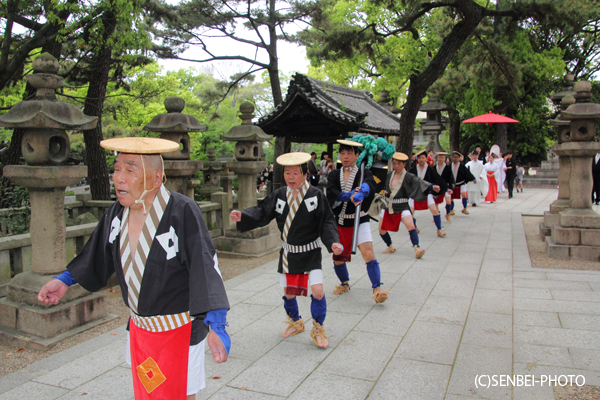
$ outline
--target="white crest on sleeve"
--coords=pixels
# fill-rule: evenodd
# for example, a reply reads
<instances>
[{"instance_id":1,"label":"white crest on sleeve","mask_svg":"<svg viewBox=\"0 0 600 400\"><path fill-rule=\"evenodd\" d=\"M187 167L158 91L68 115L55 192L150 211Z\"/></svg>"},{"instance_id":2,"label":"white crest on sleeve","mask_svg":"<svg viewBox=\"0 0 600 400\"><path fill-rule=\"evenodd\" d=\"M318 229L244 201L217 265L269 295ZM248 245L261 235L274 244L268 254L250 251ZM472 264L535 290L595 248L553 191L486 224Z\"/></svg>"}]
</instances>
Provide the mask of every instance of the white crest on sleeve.
<instances>
[{"instance_id":1,"label":"white crest on sleeve","mask_svg":"<svg viewBox=\"0 0 600 400\"><path fill-rule=\"evenodd\" d=\"M218 265L218 258L216 252L215 253L213 259L214 264L214 268L221 278L222 278L221 272Z\"/></svg>"},{"instance_id":2,"label":"white crest on sleeve","mask_svg":"<svg viewBox=\"0 0 600 400\"><path fill-rule=\"evenodd\" d=\"M310 212L318 208L318 201L317 196L313 196L304 200L304 202L306 206L308 211Z\"/></svg>"},{"instance_id":3,"label":"white crest on sleeve","mask_svg":"<svg viewBox=\"0 0 600 400\"><path fill-rule=\"evenodd\" d=\"M156 236L156 238L166 252L166 259L169 260L175 257L177 252L179 251L178 242L178 237L173 227L171 225L169 232ZM174 244L170 246L170 240Z\"/></svg>"},{"instance_id":4,"label":"white crest on sleeve","mask_svg":"<svg viewBox=\"0 0 600 400\"><path fill-rule=\"evenodd\" d=\"M277 202L274 210L280 214L282 214L285 207L286 203L285 201L281 199L277 199Z\"/></svg>"},{"instance_id":5,"label":"white crest on sleeve","mask_svg":"<svg viewBox=\"0 0 600 400\"><path fill-rule=\"evenodd\" d=\"M109 236L109 242L111 245L119 234L121 229L121 222L117 216L115 216L111 223L111 230Z\"/></svg>"}]
</instances>

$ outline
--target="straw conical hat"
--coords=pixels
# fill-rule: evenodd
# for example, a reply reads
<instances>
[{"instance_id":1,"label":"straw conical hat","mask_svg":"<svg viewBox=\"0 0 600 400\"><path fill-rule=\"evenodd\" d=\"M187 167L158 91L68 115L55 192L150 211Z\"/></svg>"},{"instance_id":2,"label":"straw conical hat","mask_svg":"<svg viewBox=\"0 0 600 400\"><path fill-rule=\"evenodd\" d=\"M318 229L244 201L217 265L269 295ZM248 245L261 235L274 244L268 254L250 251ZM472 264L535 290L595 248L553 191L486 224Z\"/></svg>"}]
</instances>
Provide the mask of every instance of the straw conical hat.
<instances>
[{"instance_id":1,"label":"straw conical hat","mask_svg":"<svg viewBox=\"0 0 600 400\"><path fill-rule=\"evenodd\" d=\"M156 154L175 151L180 149L179 143L169 140L157 138L143 137L124 137L118 138L107 139L100 142L101 146L106 149L113 150L123 153L140 154Z\"/></svg>"}]
</instances>

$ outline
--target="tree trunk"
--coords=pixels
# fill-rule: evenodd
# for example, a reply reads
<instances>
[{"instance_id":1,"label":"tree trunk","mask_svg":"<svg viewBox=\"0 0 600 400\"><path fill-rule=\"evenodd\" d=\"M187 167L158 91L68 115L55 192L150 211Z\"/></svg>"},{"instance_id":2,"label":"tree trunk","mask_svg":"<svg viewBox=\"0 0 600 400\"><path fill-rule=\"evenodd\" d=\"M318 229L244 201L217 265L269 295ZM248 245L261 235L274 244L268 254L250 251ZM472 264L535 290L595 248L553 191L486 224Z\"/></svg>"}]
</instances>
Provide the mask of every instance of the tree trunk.
<instances>
[{"instance_id":1,"label":"tree trunk","mask_svg":"<svg viewBox=\"0 0 600 400\"><path fill-rule=\"evenodd\" d=\"M449 111L449 150L451 154L454 151L460 151L460 128L461 122L459 113L455 111Z\"/></svg>"},{"instance_id":2,"label":"tree trunk","mask_svg":"<svg viewBox=\"0 0 600 400\"><path fill-rule=\"evenodd\" d=\"M498 123L500 124L495 124L496 134L496 143L500 148L502 155L505 155L507 151L507 124L503 123Z\"/></svg>"},{"instance_id":3,"label":"tree trunk","mask_svg":"<svg viewBox=\"0 0 600 400\"><path fill-rule=\"evenodd\" d=\"M276 0L269 0L269 30L270 42L268 47L269 57L269 65L268 70L274 105L276 107L283 102L281 87L279 76L277 50L276 17ZM275 143L274 154L273 185L273 191L284 185L283 174L283 167L276 163L276 159L281 155L290 151L291 143L284 137L276 137Z\"/></svg>"},{"instance_id":4,"label":"tree trunk","mask_svg":"<svg viewBox=\"0 0 600 400\"><path fill-rule=\"evenodd\" d=\"M105 150L100 146L100 142L103 138L102 131L102 114L111 64L112 49L104 44L113 33L116 26L116 15L111 11L107 11L102 14L102 19L104 27L103 43L97 50L90 64L91 68L89 86L83 112L86 115L98 117L98 122L95 128L83 131L88 163L88 179L93 200L110 200L110 185Z\"/></svg>"},{"instance_id":5,"label":"tree trunk","mask_svg":"<svg viewBox=\"0 0 600 400\"><path fill-rule=\"evenodd\" d=\"M422 100L425 96L429 87L441 76L452 58L476 28L484 16L485 9L484 9L470 0L456 0L457 6L462 11L463 19L459 21L445 38L438 52L433 58L430 64L419 74L411 78L407 99L402 111L400 122L400 134L396 146L397 151L407 154L412 154L414 131L414 125L417 114L422 104Z\"/></svg>"}]
</instances>

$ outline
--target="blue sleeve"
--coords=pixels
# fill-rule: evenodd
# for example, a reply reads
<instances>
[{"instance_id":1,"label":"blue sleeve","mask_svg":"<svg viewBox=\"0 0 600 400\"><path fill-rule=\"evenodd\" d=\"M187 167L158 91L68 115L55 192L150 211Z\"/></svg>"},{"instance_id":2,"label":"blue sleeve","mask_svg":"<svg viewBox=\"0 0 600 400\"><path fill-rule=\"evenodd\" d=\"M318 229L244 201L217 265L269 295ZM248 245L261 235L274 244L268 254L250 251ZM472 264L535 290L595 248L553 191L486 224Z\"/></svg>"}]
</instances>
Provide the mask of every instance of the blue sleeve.
<instances>
[{"instance_id":1,"label":"blue sleeve","mask_svg":"<svg viewBox=\"0 0 600 400\"><path fill-rule=\"evenodd\" d=\"M355 194L354 198L354 202L358 202L362 201L368 196L370 192L370 188L368 184L366 182L361 185L360 191Z\"/></svg>"},{"instance_id":2,"label":"blue sleeve","mask_svg":"<svg viewBox=\"0 0 600 400\"><path fill-rule=\"evenodd\" d=\"M341 193L340 193L336 200L336 201L341 202L345 202L349 201L351 196L354 192L343 192Z\"/></svg>"},{"instance_id":3,"label":"blue sleeve","mask_svg":"<svg viewBox=\"0 0 600 400\"><path fill-rule=\"evenodd\" d=\"M224 326L228 326L226 318L227 313L227 309L220 309L207 312L204 321L205 325L209 326L218 336L222 342L226 350L227 354L229 354L231 346L231 341L230 337L226 331Z\"/></svg>"},{"instance_id":4,"label":"blue sleeve","mask_svg":"<svg viewBox=\"0 0 600 400\"><path fill-rule=\"evenodd\" d=\"M57 276L53 276L52 278L58 279L69 287L77 283L71 274L68 270L65 270L61 275Z\"/></svg>"}]
</instances>

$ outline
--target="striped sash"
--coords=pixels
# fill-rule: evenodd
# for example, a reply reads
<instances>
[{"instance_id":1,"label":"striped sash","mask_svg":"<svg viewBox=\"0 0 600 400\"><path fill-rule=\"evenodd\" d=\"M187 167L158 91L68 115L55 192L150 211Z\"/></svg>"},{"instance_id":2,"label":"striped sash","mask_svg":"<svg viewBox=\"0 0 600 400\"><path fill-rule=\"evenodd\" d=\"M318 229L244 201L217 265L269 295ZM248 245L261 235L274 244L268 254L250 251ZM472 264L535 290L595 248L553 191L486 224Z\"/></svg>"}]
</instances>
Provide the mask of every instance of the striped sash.
<instances>
[{"instance_id":1,"label":"striped sash","mask_svg":"<svg viewBox=\"0 0 600 400\"><path fill-rule=\"evenodd\" d=\"M287 243L288 233L295 216L302 201L309 187L308 181L305 181L300 190L296 198L297 199L293 199L293 189L287 188L287 201L289 209L288 214L286 218L282 236L283 236L283 241ZM287 258L289 252L284 246L283 250L282 261L282 265L284 273L289 273L288 261Z\"/></svg>"},{"instance_id":2,"label":"striped sash","mask_svg":"<svg viewBox=\"0 0 600 400\"><path fill-rule=\"evenodd\" d=\"M130 309L137 314L138 312L138 302L141 285L147 259L158 226L166 208L169 200L170 194L162 184L146 217L145 222L139 237L137 247L134 253L131 251L128 232L128 226L129 208L126 208L123 214L120 241L121 262L123 267L123 272L128 289L128 301Z\"/></svg>"},{"instance_id":3,"label":"striped sash","mask_svg":"<svg viewBox=\"0 0 600 400\"><path fill-rule=\"evenodd\" d=\"M131 311L131 318L135 325L142 329L153 332L164 332L179 328L192 321L192 318L188 312L170 315L163 315L148 317L142 317Z\"/></svg>"},{"instance_id":4,"label":"striped sash","mask_svg":"<svg viewBox=\"0 0 600 400\"><path fill-rule=\"evenodd\" d=\"M354 190L353 186L356 175L358 171L358 167L355 165L353 165L348 181L344 182L344 170L340 171L340 186L343 192L350 192ZM338 219L338 225L344 225L345 213L348 202L344 202L340 213Z\"/></svg>"}]
</instances>

